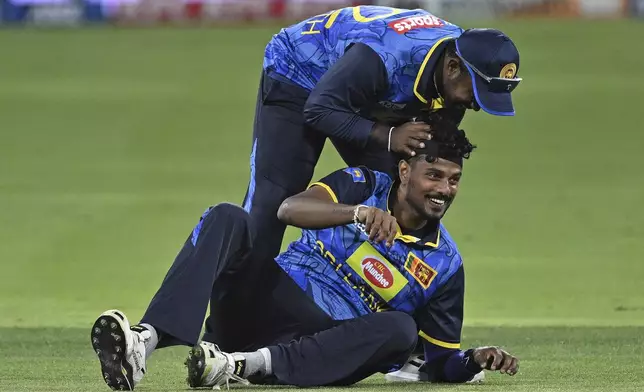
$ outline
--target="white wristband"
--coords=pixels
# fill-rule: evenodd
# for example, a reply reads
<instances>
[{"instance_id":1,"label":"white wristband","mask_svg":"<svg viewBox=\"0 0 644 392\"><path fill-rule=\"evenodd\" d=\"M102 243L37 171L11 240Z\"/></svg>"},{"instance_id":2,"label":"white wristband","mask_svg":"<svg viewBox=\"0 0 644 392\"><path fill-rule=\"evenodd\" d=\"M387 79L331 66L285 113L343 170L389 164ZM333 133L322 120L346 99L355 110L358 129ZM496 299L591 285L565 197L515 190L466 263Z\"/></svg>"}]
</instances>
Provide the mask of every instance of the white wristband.
<instances>
[{"instance_id":1,"label":"white wristband","mask_svg":"<svg viewBox=\"0 0 644 392\"><path fill-rule=\"evenodd\" d=\"M354 212L353 221L356 227L362 231L366 230L365 229L365 225L360 222L359 219L359 212L360 208L368 208L368 206L362 205L357 205L354 210Z\"/></svg>"},{"instance_id":2,"label":"white wristband","mask_svg":"<svg viewBox=\"0 0 644 392\"><path fill-rule=\"evenodd\" d=\"M389 131L388 140L388 152L391 152L391 139L392 133L395 128L396 127L391 127Z\"/></svg>"}]
</instances>

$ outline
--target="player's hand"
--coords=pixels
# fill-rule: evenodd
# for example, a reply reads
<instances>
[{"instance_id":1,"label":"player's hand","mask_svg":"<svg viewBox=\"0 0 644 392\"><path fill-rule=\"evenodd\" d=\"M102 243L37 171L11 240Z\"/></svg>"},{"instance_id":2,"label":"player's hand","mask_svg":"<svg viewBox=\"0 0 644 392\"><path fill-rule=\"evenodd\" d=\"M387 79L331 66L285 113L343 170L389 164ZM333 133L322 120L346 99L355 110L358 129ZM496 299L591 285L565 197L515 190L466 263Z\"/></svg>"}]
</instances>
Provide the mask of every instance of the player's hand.
<instances>
[{"instance_id":1,"label":"player's hand","mask_svg":"<svg viewBox=\"0 0 644 392\"><path fill-rule=\"evenodd\" d=\"M498 347L481 347L473 350L472 357L477 364L483 369L494 371L498 371L503 374L507 374L513 376L519 371L519 359Z\"/></svg>"},{"instance_id":2,"label":"player's hand","mask_svg":"<svg viewBox=\"0 0 644 392\"><path fill-rule=\"evenodd\" d=\"M359 208L358 217L359 222L364 224L366 233L369 235L369 240L376 242L386 241L386 246L392 247L398 226L396 218L387 212L375 207L370 207L367 206Z\"/></svg>"},{"instance_id":3,"label":"player's hand","mask_svg":"<svg viewBox=\"0 0 644 392\"><path fill-rule=\"evenodd\" d=\"M424 148L424 144L427 140L431 140L431 135L430 133L431 127L427 124L423 122L408 122L406 123L394 128L391 134L391 151L405 154L409 156L415 156L415 149Z\"/></svg>"}]
</instances>

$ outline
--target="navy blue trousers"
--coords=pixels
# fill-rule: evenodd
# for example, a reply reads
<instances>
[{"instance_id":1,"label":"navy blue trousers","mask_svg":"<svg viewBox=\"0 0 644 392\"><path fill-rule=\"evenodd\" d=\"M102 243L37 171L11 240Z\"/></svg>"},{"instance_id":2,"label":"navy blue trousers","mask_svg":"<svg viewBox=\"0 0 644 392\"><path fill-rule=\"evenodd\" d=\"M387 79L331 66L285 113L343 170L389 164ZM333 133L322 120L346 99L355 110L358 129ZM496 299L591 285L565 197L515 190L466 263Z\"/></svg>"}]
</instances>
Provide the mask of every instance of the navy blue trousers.
<instances>
[{"instance_id":1,"label":"navy blue trousers","mask_svg":"<svg viewBox=\"0 0 644 392\"><path fill-rule=\"evenodd\" d=\"M325 134L306 125L304 120L303 111L309 92L301 87L281 81L263 72L260 84L256 104L251 157L251 178L243 204L244 209L249 213L263 239L254 250L257 259L265 260L275 257L279 252L286 226L277 219L277 211L280 205L285 199L306 189L312 179L313 173L327 138ZM370 147L362 149L331 137L331 141L342 158L348 166L366 166L374 170L390 173L395 164L392 156L383 148Z\"/></svg>"},{"instance_id":2,"label":"navy blue trousers","mask_svg":"<svg viewBox=\"0 0 644 392\"><path fill-rule=\"evenodd\" d=\"M417 343L417 328L412 316L398 312L383 312L343 321L333 320L324 312L270 259L257 264L251 261L253 246L263 238L255 232L250 216L242 208L229 204L219 204L206 212L178 255L140 322L151 324L161 332L159 347L181 344L192 345L198 341L209 302L212 309L203 339L217 344L225 351L247 351L268 347L272 355L273 376L258 382L304 386L345 385L354 383L377 372L384 372L405 361ZM248 282L259 282L255 287Z\"/></svg>"}]
</instances>

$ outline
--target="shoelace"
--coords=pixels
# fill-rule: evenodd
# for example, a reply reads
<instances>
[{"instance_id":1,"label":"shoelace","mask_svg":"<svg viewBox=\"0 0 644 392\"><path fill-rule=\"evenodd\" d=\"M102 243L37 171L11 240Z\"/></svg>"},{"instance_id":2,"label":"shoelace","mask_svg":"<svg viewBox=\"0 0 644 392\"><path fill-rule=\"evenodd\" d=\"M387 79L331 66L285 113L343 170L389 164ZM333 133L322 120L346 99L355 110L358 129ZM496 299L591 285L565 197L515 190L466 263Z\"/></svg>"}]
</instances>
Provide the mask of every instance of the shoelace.
<instances>
[{"instance_id":1,"label":"shoelace","mask_svg":"<svg viewBox=\"0 0 644 392\"><path fill-rule=\"evenodd\" d=\"M138 340L138 342L132 342L135 344L143 344L145 350L145 344L151 337L151 332L146 330L141 332L133 332L134 336L134 339ZM134 359L136 366L140 369L136 369L145 371L145 367L140 364L144 363L145 354L140 352L134 349L129 355Z\"/></svg>"},{"instance_id":2,"label":"shoelace","mask_svg":"<svg viewBox=\"0 0 644 392\"><path fill-rule=\"evenodd\" d=\"M226 360L226 364L221 374L217 375L213 378L213 383L215 384L212 389L215 390L220 390L223 383L220 382L222 378L225 378L226 389L229 390L230 388L230 381L231 379L244 385L250 385L249 381L239 376L234 373L234 367L230 366L229 358L229 354L223 353L218 346L213 344L215 350L220 354L224 356Z\"/></svg>"},{"instance_id":3,"label":"shoelace","mask_svg":"<svg viewBox=\"0 0 644 392\"><path fill-rule=\"evenodd\" d=\"M232 379L244 385L250 385L249 381L233 373L228 370L226 370L223 375L227 376L226 378L226 390L230 390L230 379ZM219 385L215 385L214 387L213 385L213 390L219 390L221 389Z\"/></svg>"}]
</instances>

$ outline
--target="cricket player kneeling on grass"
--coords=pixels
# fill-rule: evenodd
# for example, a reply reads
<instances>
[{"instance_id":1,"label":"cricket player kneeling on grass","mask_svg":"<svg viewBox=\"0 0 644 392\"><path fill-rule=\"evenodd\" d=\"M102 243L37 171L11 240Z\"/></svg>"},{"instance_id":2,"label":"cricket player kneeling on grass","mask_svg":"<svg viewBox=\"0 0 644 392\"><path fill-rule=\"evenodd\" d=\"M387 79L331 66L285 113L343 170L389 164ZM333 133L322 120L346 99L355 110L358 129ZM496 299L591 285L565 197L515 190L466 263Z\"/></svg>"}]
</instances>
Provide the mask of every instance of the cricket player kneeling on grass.
<instances>
[{"instance_id":1,"label":"cricket player kneeling on grass","mask_svg":"<svg viewBox=\"0 0 644 392\"><path fill-rule=\"evenodd\" d=\"M423 338L425 362L421 370L422 380L433 382L471 382L484 368L514 375L518 370L518 359L495 346L460 350L460 338L463 319L464 267L458 248L440 221L457 194L464 158L468 158L473 148L463 132L448 124L438 124L432 132L432 139L411 158L400 159L395 177L361 167L347 168L333 173L283 203L277 215L287 224L302 228L302 236L272 262L247 263L255 242L262 240L262 233L255 232L251 219L241 207L222 203L207 210L180 252L139 324L132 327L123 313L114 310L103 313L91 329L91 341L101 363L103 380L114 389L131 390L144 377L147 358L155 349L180 344L193 346L186 362L190 387L216 387L232 381L303 386L350 385L379 372L386 373L401 368L416 347L419 335ZM202 341L198 340L209 301L211 310Z\"/></svg>"}]
</instances>

